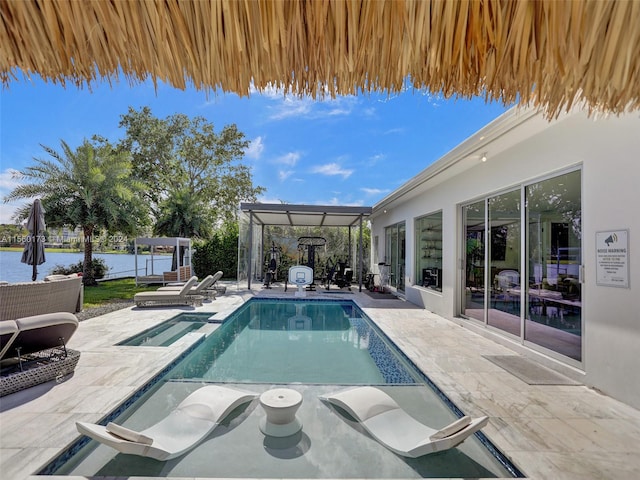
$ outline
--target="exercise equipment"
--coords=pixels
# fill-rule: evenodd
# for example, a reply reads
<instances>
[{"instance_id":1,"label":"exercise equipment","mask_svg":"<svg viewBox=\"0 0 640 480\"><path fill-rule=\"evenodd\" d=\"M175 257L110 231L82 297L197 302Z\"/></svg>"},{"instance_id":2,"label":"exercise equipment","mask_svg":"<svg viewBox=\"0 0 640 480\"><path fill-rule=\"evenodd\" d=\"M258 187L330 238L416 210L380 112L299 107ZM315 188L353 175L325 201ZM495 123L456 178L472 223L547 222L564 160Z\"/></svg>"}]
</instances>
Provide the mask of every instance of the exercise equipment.
<instances>
[{"instance_id":1,"label":"exercise equipment","mask_svg":"<svg viewBox=\"0 0 640 480\"><path fill-rule=\"evenodd\" d=\"M266 272L264 278L264 283L263 287L268 289L272 288L271 285L273 282L277 280L277 276L278 262L280 254L280 248L275 245L275 242L272 242L272 246L270 249L270 259L266 267Z\"/></svg>"},{"instance_id":2,"label":"exercise equipment","mask_svg":"<svg viewBox=\"0 0 640 480\"><path fill-rule=\"evenodd\" d=\"M298 238L298 250L302 256L299 260L299 264L304 265L304 253L306 249L307 256L306 265L314 271L316 271L315 265L316 261L316 248L326 246L326 240L324 237L312 236L303 236ZM314 281L306 287L311 291L315 290L315 283Z\"/></svg>"},{"instance_id":3,"label":"exercise equipment","mask_svg":"<svg viewBox=\"0 0 640 480\"><path fill-rule=\"evenodd\" d=\"M340 288L345 288L351 289L351 283L353 280L353 270L351 269L346 261L340 261L339 259L333 262L332 266L330 258L327 263L326 288L328 291L332 283Z\"/></svg>"}]
</instances>

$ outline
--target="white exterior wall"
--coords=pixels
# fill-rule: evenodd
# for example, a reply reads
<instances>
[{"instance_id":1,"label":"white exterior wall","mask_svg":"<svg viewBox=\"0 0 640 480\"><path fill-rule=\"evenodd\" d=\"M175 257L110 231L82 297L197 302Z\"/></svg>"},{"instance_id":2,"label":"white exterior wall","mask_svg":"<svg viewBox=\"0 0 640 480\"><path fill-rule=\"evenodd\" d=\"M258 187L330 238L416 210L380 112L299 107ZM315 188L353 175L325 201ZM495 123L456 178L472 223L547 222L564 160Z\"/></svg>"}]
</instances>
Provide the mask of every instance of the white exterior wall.
<instances>
[{"instance_id":1,"label":"white exterior wall","mask_svg":"<svg viewBox=\"0 0 640 480\"><path fill-rule=\"evenodd\" d=\"M406 299L452 320L459 315L461 291L460 253L462 242L460 205L578 165L582 167L582 218L584 281L582 292L583 311L583 360L579 367L582 382L640 409L640 246L640 114L636 112L625 116L595 119L578 112L549 123L539 116L529 118L496 139L494 144L480 146L488 152L488 162L482 163L477 154L472 161L465 160L428 180L428 187L419 187L398 198L392 194L375 206L372 218L372 236L379 235L380 259L384 256L384 228L400 221L406 221ZM415 286L415 250L414 219L439 210L443 211L443 293ZM629 229L630 289L596 286L596 231ZM493 337L549 366L567 370L564 365L504 338ZM478 329L477 324L458 318L460 324ZM479 140L472 139L466 142L471 146Z\"/></svg>"}]
</instances>

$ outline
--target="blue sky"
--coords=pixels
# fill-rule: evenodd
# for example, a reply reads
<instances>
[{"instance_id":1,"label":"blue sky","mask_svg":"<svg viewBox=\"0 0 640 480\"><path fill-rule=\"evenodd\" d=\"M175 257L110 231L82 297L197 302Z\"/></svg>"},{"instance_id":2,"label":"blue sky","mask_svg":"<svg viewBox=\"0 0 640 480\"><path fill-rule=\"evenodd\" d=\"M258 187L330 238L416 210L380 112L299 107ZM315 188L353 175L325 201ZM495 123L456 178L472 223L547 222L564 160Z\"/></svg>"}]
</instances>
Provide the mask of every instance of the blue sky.
<instances>
[{"instance_id":1,"label":"blue sky","mask_svg":"<svg viewBox=\"0 0 640 480\"><path fill-rule=\"evenodd\" d=\"M14 81L0 92L0 197L4 197L16 184L10 173L32 164L34 157L47 158L40 144L60 150L60 139L75 148L86 138L99 134L115 142L125 134L117 125L129 106L139 109L148 105L156 117L163 118L176 113L203 117L213 123L217 133L226 125L235 123L251 143L243 161L252 168L254 184L265 187L266 191L259 201L335 205L372 205L428 166L507 109L500 103L485 103L484 99L450 99L410 89L398 95L376 94L317 100L284 95L280 92L252 93L249 98L225 93L207 93L193 89L182 91L161 83L156 90L151 81L131 86L127 81L95 83L91 88L65 87L35 79ZM16 204L0 204L0 223L9 223Z\"/></svg>"}]
</instances>

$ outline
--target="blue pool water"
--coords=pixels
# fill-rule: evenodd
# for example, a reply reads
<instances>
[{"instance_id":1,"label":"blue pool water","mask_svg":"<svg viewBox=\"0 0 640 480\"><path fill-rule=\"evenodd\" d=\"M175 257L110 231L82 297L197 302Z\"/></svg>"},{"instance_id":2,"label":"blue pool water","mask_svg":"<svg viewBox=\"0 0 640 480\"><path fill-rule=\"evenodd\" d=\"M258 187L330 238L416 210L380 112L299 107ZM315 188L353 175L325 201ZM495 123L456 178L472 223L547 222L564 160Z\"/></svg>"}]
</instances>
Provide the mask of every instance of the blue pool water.
<instances>
[{"instance_id":1,"label":"blue pool water","mask_svg":"<svg viewBox=\"0 0 640 480\"><path fill-rule=\"evenodd\" d=\"M180 458L165 462L124 454L82 437L39 473L45 475L73 475L91 477L286 478L483 478L516 476L520 473L485 439L469 438L457 448L416 459L406 459L389 451L323 403L318 397L350 385L371 384L385 390L410 414L426 424L439 428L452 422L461 414L363 313L352 301L341 301L252 299L241 307L210 335L100 422L114 421L134 430L143 430L164 418L189 394L206 384L219 383L260 394L272 388L285 386L302 393L303 402L297 414L304 427L297 435L283 439L268 438L259 431L259 424L265 414L257 400L235 411L203 442Z\"/></svg>"},{"instance_id":2,"label":"blue pool water","mask_svg":"<svg viewBox=\"0 0 640 480\"><path fill-rule=\"evenodd\" d=\"M166 346L170 345L188 333L199 329L207 323L209 319L214 313L212 312L200 313L183 312L154 327L148 329L117 344L127 346Z\"/></svg>"},{"instance_id":3,"label":"blue pool water","mask_svg":"<svg viewBox=\"0 0 640 480\"><path fill-rule=\"evenodd\" d=\"M419 377L403 364L402 360L374 329L357 306L351 302L317 301L287 302L267 300L249 302L243 307L171 373L170 378L184 378L208 381L248 383L365 384L403 384L420 382Z\"/></svg>"}]
</instances>

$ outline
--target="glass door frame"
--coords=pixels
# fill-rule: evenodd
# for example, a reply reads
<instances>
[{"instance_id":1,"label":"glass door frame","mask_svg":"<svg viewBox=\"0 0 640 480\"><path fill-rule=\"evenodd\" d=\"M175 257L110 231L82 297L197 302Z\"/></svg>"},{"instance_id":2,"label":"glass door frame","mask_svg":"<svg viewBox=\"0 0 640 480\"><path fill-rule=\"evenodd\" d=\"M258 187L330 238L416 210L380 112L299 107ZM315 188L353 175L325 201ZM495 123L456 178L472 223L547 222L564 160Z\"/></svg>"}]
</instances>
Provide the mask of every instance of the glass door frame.
<instances>
[{"instance_id":1,"label":"glass door frame","mask_svg":"<svg viewBox=\"0 0 640 480\"><path fill-rule=\"evenodd\" d=\"M404 294L405 288L405 283L404 279L406 266L406 222L402 221L395 224L385 227L385 264L389 265L389 286ZM395 237L395 243L393 240Z\"/></svg>"}]
</instances>

